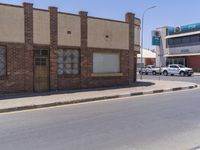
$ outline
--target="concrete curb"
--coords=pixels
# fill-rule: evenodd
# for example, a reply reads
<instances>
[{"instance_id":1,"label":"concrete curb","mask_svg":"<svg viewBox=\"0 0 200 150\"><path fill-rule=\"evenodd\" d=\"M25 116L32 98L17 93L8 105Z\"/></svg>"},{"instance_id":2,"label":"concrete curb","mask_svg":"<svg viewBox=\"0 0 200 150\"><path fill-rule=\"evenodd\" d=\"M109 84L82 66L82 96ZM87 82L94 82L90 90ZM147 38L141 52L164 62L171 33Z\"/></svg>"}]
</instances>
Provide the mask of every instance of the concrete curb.
<instances>
[{"instance_id":1,"label":"concrete curb","mask_svg":"<svg viewBox=\"0 0 200 150\"><path fill-rule=\"evenodd\" d=\"M109 99L122 98L127 97L131 97L145 95L153 94L164 93L168 92L184 90L197 88L198 86L199 85L196 85L192 86L180 87L169 89L162 89L149 91L143 92L137 92L122 94L110 96L104 96L91 98L81 99L74 100L70 101L66 101L50 103L45 104L33 105L23 106L8 108L0 109L0 113L3 113L16 111L20 111L32 109L35 109L48 107L59 106L72 104L88 102L104 100Z\"/></svg>"}]
</instances>

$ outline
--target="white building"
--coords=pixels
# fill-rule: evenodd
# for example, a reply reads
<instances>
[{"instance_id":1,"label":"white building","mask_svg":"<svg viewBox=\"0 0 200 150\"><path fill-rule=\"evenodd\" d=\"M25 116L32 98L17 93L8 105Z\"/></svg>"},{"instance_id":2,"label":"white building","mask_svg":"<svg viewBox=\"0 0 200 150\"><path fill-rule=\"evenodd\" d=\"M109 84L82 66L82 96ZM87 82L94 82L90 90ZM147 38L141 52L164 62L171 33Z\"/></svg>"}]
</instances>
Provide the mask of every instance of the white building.
<instances>
[{"instance_id":1,"label":"white building","mask_svg":"<svg viewBox=\"0 0 200 150\"><path fill-rule=\"evenodd\" d=\"M156 59L156 64L157 66L162 65L160 66L165 66L169 64L181 64L192 68L196 71L200 71L200 23L196 23L198 24L193 24L176 27L171 27L167 26L155 29L158 31L158 35L160 36L160 45L156 47L157 54Z\"/></svg>"},{"instance_id":2,"label":"white building","mask_svg":"<svg viewBox=\"0 0 200 150\"><path fill-rule=\"evenodd\" d=\"M156 59L156 53L151 50L147 49L143 49L142 62L142 66L151 65L155 65ZM139 54L137 54L137 67L140 67L141 65L141 53Z\"/></svg>"}]
</instances>

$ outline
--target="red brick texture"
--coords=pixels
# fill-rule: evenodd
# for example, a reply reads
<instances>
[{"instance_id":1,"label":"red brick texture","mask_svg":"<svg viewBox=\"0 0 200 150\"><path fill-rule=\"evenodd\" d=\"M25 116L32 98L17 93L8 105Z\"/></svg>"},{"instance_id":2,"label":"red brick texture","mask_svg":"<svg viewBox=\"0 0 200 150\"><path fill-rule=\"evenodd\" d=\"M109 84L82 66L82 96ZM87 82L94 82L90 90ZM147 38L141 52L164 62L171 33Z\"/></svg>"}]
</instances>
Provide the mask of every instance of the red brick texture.
<instances>
[{"instance_id":1,"label":"red brick texture","mask_svg":"<svg viewBox=\"0 0 200 150\"><path fill-rule=\"evenodd\" d=\"M88 59L89 62L88 67L89 71L88 69L89 74L88 79L88 86L89 88L100 87L105 87L121 85L128 85L129 83L129 60L127 59L129 56L129 51L127 50L121 50L103 49L93 48L89 48L88 50L89 54ZM98 52L113 53L119 53L120 55L120 71L123 75L124 76L112 77L92 77L91 75L93 72L93 54L94 52Z\"/></svg>"},{"instance_id":2,"label":"red brick texture","mask_svg":"<svg viewBox=\"0 0 200 150\"><path fill-rule=\"evenodd\" d=\"M89 64L88 60L88 56L87 41L87 27L88 29L87 22L87 12L81 11L80 10L79 14L81 18L81 55L80 53L81 57L80 59L81 63L80 62L81 70L81 87L83 88L87 88L88 86L88 62Z\"/></svg>"},{"instance_id":3,"label":"red brick texture","mask_svg":"<svg viewBox=\"0 0 200 150\"><path fill-rule=\"evenodd\" d=\"M50 15L50 90L56 90L58 89L57 85L58 87L58 83L57 68L57 57L58 41L58 12L56 7L49 7Z\"/></svg>"},{"instance_id":4,"label":"red brick texture","mask_svg":"<svg viewBox=\"0 0 200 150\"><path fill-rule=\"evenodd\" d=\"M61 75L62 76L58 76L58 90L63 90L80 89L81 87L81 83L80 85L81 81L80 76L75 76Z\"/></svg>"},{"instance_id":5,"label":"red brick texture","mask_svg":"<svg viewBox=\"0 0 200 150\"><path fill-rule=\"evenodd\" d=\"M129 23L129 84L133 84L136 80L136 64L137 56L135 51L134 50L135 43L134 40L134 34L135 18L135 14L131 13L127 13L125 17L126 18L126 22Z\"/></svg>"},{"instance_id":6,"label":"red brick texture","mask_svg":"<svg viewBox=\"0 0 200 150\"><path fill-rule=\"evenodd\" d=\"M25 53L24 54L25 49L24 48L24 44L12 44L8 43L6 44L7 62L7 75L1 79L0 80L0 93L12 93L23 92L27 91L27 84L25 83L26 81L27 72L25 63L26 63L24 59Z\"/></svg>"},{"instance_id":7,"label":"red brick texture","mask_svg":"<svg viewBox=\"0 0 200 150\"><path fill-rule=\"evenodd\" d=\"M81 23L80 27L81 29L81 46L76 49L80 49L80 75L58 75L57 72L58 63L57 62L57 52L59 47L58 42L58 12L57 8L53 7L49 7L50 19L50 45L45 46L50 48L50 90L59 90L76 89L85 88L104 87L122 85L126 85L133 84L136 80L136 53L134 50L134 25L135 15L131 13L126 13L126 21L129 25L129 50L124 50L97 48L90 48L87 43L88 35L87 12L79 12ZM24 3L24 14L25 36L25 43L4 43L0 44L6 46L7 58L7 75L0 78L0 93L32 92L34 88L33 82L34 78L33 73L34 72L33 65L33 48L35 47L40 48L40 45L33 44L33 5L28 3ZM120 53L120 73L122 73L122 76L102 77L96 77L92 76L93 70L93 52Z\"/></svg>"},{"instance_id":8,"label":"red brick texture","mask_svg":"<svg viewBox=\"0 0 200 150\"><path fill-rule=\"evenodd\" d=\"M25 91L28 92L33 91L33 5L28 3L24 3L24 14L25 32L25 45L24 58L22 59L26 62L24 64L25 66L25 74L24 78L25 86ZM23 60L18 60L18 61L22 61ZM17 63L19 62L15 62Z\"/></svg>"}]
</instances>

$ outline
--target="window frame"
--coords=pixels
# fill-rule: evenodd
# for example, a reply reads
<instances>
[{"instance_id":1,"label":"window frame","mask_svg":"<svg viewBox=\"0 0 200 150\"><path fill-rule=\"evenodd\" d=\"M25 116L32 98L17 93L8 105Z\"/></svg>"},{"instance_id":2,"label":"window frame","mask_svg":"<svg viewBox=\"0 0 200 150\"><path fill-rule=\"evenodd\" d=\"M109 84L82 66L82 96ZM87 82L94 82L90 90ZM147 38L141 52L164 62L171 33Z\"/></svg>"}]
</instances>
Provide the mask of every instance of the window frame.
<instances>
[{"instance_id":1,"label":"window frame","mask_svg":"<svg viewBox=\"0 0 200 150\"><path fill-rule=\"evenodd\" d=\"M178 37L167 39L167 45L169 48L180 47L188 46L199 45L200 43L200 34L196 34L198 35L192 35L188 36Z\"/></svg>"},{"instance_id":2,"label":"window frame","mask_svg":"<svg viewBox=\"0 0 200 150\"><path fill-rule=\"evenodd\" d=\"M4 75L0 75L0 80L4 80L7 76L7 45L5 44L1 44L0 42L0 47L4 47L5 49L5 74Z\"/></svg>"},{"instance_id":3,"label":"window frame","mask_svg":"<svg viewBox=\"0 0 200 150\"><path fill-rule=\"evenodd\" d=\"M81 74L81 54L80 47L66 47L62 46L64 47L58 47L58 50L61 50L62 48L63 51L68 50L77 50L79 54L78 59L79 63L78 61L78 74L68 74L64 73L62 74L58 74L58 66L57 69L57 75L61 77L79 77ZM57 54L57 66L59 64L58 61L59 56Z\"/></svg>"},{"instance_id":4,"label":"window frame","mask_svg":"<svg viewBox=\"0 0 200 150\"><path fill-rule=\"evenodd\" d=\"M117 74L121 74L121 53L119 52L107 52L101 51L103 52L97 51L99 52L94 51L92 54L92 75L95 75L100 74L98 75L104 74L108 75L109 74L114 74L112 75ZM119 71L117 72L94 72L94 55L95 53L100 54L117 54L119 59L118 58L119 62Z\"/></svg>"}]
</instances>

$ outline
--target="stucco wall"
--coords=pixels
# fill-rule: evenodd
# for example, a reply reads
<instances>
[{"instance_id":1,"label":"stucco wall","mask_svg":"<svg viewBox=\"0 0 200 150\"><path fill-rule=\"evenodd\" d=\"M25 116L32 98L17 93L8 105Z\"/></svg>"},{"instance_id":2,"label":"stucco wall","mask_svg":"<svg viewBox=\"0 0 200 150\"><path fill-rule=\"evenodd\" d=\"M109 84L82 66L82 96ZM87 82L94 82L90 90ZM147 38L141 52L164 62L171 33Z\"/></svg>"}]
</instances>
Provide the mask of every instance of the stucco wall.
<instances>
[{"instance_id":1,"label":"stucco wall","mask_svg":"<svg viewBox=\"0 0 200 150\"><path fill-rule=\"evenodd\" d=\"M24 43L24 12L23 8L15 7L0 5L0 42L11 42Z\"/></svg>"},{"instance_id":2,"label":"stucco wall","mask_svg":"<svg viewBox=\"0 0 200 150\"><path fill-rule=\"evenodd\" d=\"M140 26L135 26L135 45L140 45Z\"/></svg>"},{"instance_id":3,"label":"stucco wall","mask_svg":"<svg viewBox=\"0 0 200 150\"><path fill-rule=\"evenodd\" d=\"M129 49L129 25L126 23L116 22L105 20L98 19L92 18L88 18L88 47L102 48L123 49ZM107 36L109 37L106 37Z\"/></svg>"},{"instance_id":4,"label":"stucco wall","mask_svg":"<svg viewBox=\"0 0 200 150\"><path fill-rule=\"evenodd\" d=\"M35 10L33 12L33 35L34 39L33 39L35 44L50 44L50 16L49 12L45 11Z\"/></svg>"},{"instance_id":5,"label":"stucco wall","mask_svg":"<svg viewBox=\"0 0 200 150\"><path fill-rule=\"evenodd\" d=\"M81 17L72 15L64 14L60 14L62 13L58 14L58 45L67 46L80 46L81 44L81 31L80 18ZM70 32L72 33L67 33Z\"/></svg>"}]
</instances>

